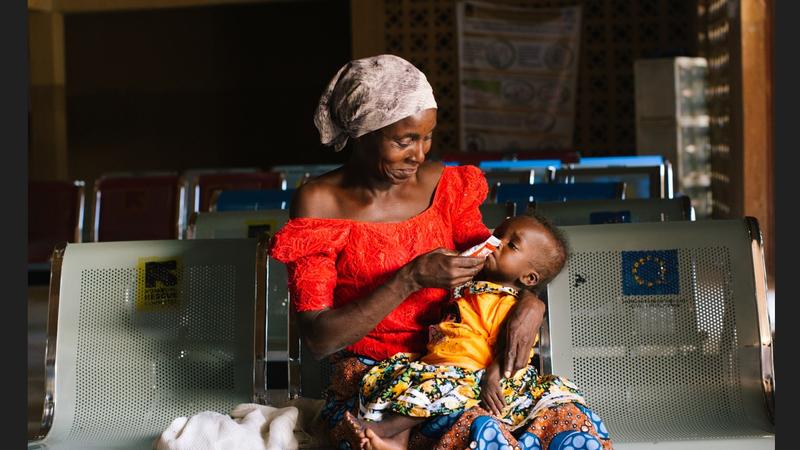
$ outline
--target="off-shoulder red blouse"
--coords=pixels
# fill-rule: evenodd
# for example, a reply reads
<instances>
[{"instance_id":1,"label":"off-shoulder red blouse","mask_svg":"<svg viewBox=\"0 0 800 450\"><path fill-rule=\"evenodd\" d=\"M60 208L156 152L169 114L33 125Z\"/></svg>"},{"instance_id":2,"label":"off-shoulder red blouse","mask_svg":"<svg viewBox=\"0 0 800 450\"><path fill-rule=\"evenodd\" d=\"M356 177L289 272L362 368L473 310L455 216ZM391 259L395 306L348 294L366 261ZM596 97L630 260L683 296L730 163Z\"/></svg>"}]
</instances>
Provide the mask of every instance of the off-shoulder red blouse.
<instances>
[{"instance_id":1,"label":"off-shoulder red blouse","mask_svg":"<svg viewBox=\"0 0 800 450\"><path fill-rule=\"evenodd\" d=\"M486 197L488 189L486 181L480 170L473 166L444 167L429 209L403 222L362 222L346 219L300 218L291 219L272 239L270 249L271 257L287 264L292 305L298 311L309 311L340 307L369 293L383 283L397 270L417 256L439 247L461 251L488 238L490 231L483 223L478 207ZM384 359L398 352L424 353L428 326L441 321L441 307L448 294L445 289L425 288L412 294L378 324L375 329L346 350L378 360Z\"/></svg>"}]
</instances>

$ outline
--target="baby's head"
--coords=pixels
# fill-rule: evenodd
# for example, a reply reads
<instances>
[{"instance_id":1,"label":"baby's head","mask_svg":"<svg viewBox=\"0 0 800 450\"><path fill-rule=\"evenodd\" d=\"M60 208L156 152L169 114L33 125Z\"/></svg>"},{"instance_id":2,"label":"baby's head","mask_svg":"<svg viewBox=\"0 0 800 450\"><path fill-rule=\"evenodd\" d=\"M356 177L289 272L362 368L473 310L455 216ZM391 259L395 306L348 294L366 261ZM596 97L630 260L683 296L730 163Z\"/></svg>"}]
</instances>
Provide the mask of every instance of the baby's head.
<instances>
[{"instance_id":1,"label":"baby's head","mask_svg":"<svg viewBox=\"0 0 800 450\"><path fill-rule=\"evenodd\" d=\"M483 280L514 285L522 289L527 289L538 294L562 270L568 255L568 248L566 240L562 232L545 218L537 213L533 212L507 219L494 230L494 236L501 240L501 246L487 257L482 273Z\"/></svg>"}]
</instances>

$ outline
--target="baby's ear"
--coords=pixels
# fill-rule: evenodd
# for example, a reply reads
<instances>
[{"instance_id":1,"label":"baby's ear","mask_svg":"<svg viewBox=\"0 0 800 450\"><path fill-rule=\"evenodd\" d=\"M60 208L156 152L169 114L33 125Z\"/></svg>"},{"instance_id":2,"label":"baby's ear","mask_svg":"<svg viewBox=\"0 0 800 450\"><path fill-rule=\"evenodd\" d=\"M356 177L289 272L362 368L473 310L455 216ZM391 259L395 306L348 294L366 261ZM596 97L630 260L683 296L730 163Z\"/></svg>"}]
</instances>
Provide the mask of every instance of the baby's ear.
<instances>
[{"instance_id":1,"label":"baby's ear","mask_svg":"<svg viewBox=\"0 0 800 450\"><path fill-rule=\"evenodd\" d=\"M531 287L536 286L541 278L540 274L534 270L532 270L524 274L519 278L520 283L527 287Z\"/></svg>"}]
</instances>

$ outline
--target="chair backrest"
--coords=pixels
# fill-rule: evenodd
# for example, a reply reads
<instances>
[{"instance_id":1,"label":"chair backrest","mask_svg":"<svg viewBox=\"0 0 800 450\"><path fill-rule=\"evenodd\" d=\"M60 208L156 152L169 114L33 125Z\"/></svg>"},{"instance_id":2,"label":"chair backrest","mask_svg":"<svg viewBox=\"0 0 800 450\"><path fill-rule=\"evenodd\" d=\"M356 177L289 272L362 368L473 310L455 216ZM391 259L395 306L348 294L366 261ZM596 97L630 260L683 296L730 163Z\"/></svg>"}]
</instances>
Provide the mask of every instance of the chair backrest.
<instances>
[{"instance_id":1,"label":"chair backrest","mask_svg":"<svg viewBox=\"0 0 800 450\"><path fill-rule=\"evenodd\" d=\"M273 166L271 170L281 173L285 178L288 189L295 189L304 183L309 179L318 176L335 169L341 167L341 164L310 164L306 165L283 165Z\"/></svg>"},{"instance_id":2,"label":"chair backrest","mask_svg":"<svg viewBox=\"0 0 800 450\"><path fill-rule=\"evenodd\" d=\"M236 190L222 191L218 192L212 200L211 207L211 211L244 211L263 210L288 209L295 190L262 189L260 190Z\"/></svg>"},{"instance_id":3,"label":"chair backrest","mask_svg":"<svg viewBox=\"0 0 800 450\"><path fill-rule=\"evenodd\" d=\"M233 190L252 190L269 189L280 190L285 188L285 182L282 174L275 172L245 172L241 173L212 173L199 175L197 181L195 188L193 211L200 212L206 212L211 210L212 198L216 195L224 191Z\"/></svg>"},{"instance_id":4,"label":"chair backrest","mask_svg":"<svg viewBox=\"0 0 800 450\"><path fill-rule=\"evenodd\" d=\"M502 184L529 184L549 182L550 174L541 175L542 171L538 169L529 169L531 170L513 171L496 171L484 172L484 176L489 187L489 194L485 202L490 202L495 198L497 187ZM539 176L537 180L537 175Z\"/></svg>"},{"instance_id":5,"label":"chair backrest","mask_svg":"<svg viewBox=\"0 0 800 450\"><path fill-rule=\"evenodd\" d=\"M690 199L684 196L671 199L654 199L574 200L563 202L535 202L529 206L549 219L557 226L614 223L627 223L694 220L693 210Z\"/></svg>"},{"instance_id":6,"label":"chair backrest","mask_svg":"<svg viewBox=\"0 0 800 450\"><path fill-rule=\"evenodd\" d=\"M289 211L285 210L232 211L216 212L205 212L195 213L190 220L188 238L193 239L238 238L257 238L264 234L268 239L289 220Z\"/></svg>"},{"instance_id":7,"label":"chair backrest","mask_svg":"<svg viewBox=\"0 0 800 450\"><path fill-rule=\"evenodd\" d=\"M184 217L181 218L184 225L188 224L190 216L195 210L195 204L199 209L199 199L196 203L195 196L199 176L204 174L225 173L252 173L262 171L257 167L240 167L236 168L197 168L185 170L181 174L182 183L185 186L184 203L186 205ZM182 232L181 238L185 238L185 228Z\"/></svg>"},{"instance_id":8,"label":"chair backrest","mask_svg":"<svg viewBox=\"0 0 800 450\"><path fill-rule=\"evenodd\" d=\"M731 437L758 436L773 433L774 385L772 343L766 301L766 283L761 236L755 219L570 226L562 227L573 250L564 269L547 287L549 349L543 350L544 370L570 378L583 390L589 403L613 431L615 442L648 442Z\"/></svg>"},{"instance_id":9,"label":"chair backrest","mask_svg":"<svg viewBox=\"0 0 800 450\"><path fill-rule=\"evenodd\" d=\"M483 222L486 226L488 228L492 230L497 227L506 219L516 215L516 204L512 202L505 203L484 203L479 206Z\"/></svg>"},{"instance_id":10,"label":"chair backrest","mask_svg":"<svg viewBox=\"0 0 800 450\"><path fill-rule=\"evenodd\" d=\"M486 172L493 171L519 171L535 169L545 169L550 167L557 168L561 167L561 161L556 159L552 159L548 160L509 160L487 161L481 161L478 166L481 169Z\"/></svg>"},{"instance_id":11,"label":"chair backrest","mask_svg":"<svg viewBox=\"0 0 800 450\"><path fill-rule=\"evenodd\" d=\"M623 199L625 184L620 182L599 182L595 183L550 183L529 185L525 184L500 184L495 188L494 203L516 202L516 213L520 214L526 211L530 202L583 200L594 199Z\"/></svg>"},{"instance_id":12,"label":"chair backrest","mask_svg":"<svg viewBox=\"0 0 800 450\"><path fill-rule=\"evenodd\" d=\"M177 174L126 176L115 177L103 176L95 182L94 191L95 197L93 215L92 241L108 241L175 239L179 236L180 221L183 205L183 187Z\"/></svg>"},{"instance_id":13,"label":"chair backrest","mask_svg":"<svg viewBox=\"0 0 800 450\"><path fill-rule=\"evenodd\" d=\"M28 185L28 262L33 264L40 263L47 263L56 245L61 242L68 242L77 243L82 241L83 226L85 211L85 183L81 181L31 181Z\"/></svg>"},{"instance_id":14,"label":"chair backrest","mask_svg":"<svg viewBox=\"0 0 800 450\"><path fill-rule=\"evenodd\" d=\"M626 189L625 198L673 198L673 182L672 165L666 160L663 164L646 166L601 166L595 167L589 166L585 167L581 166L563 167L555 171L554 178L557 183L598 182L620 181L626 183Z\"/></svg>"},{"instance_id":15,"label":"chair backrest","mask_svg":"<svg viewBox=\"0 0 800 450\"><path fill-rule=\"evenodd\" d=\"M660 155L636 155L632 156L614 156L592 157L583 157L571 165L574 167L626 167L649 166L657 166L663 164L666 160Z\"/></svg>"},{"instance_id":16,"label":"chair backrest","mask_svg":"<svg viewBox=\"0 0 800 450\"><path fill-rule=\"evenodd\" d=\"M55 253L49 306L46 366L47 382L43 426L46 436L43 445L72 443L74 449L95 446L110 448L124 444L147 449L174 418L209 410L227 414L234 405L257 398L258 384L254 354L263 353L263 301L266 242L252 239L113 242L68 245Z\"/></svg>"},{"instance_id":17,"label":"chair backrest","mask_svg":"<svg viewBox=\"0 0 800 450\"><path fill-rule=\"evenodd\" d=\"M477 166L482 161L515 160L541 160L545 159L554 160L559 160L562 164L576 163L580 161L580 153L570 150L536 150L533 151L491 152L487 151L467 152L449 152L442 155L441 160L446 163L454 163L458 165L472 164Z\"/></svg>"}]
</instances>

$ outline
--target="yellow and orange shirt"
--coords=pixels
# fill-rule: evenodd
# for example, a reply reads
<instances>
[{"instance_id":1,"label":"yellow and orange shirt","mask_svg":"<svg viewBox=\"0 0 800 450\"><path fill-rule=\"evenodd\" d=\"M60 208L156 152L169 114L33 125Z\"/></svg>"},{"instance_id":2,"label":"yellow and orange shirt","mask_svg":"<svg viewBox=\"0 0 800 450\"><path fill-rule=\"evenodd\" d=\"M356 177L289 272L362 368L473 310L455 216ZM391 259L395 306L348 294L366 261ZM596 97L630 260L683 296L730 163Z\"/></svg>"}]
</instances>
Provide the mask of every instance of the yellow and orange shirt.
<instances>
[{"instance_id":1,"label":"yellow and orange shirt","mask_svg":"<svg viewBox=\"0 0 800 450\"><path fill-rule=\"evenodd\" d=\"M516 289L485 281L472 281L456 288L453 293L451 310L440 324L430 326L427 354L420 359L427 364L456 366L475 371L487 367L493 360L493 350L506 316L516 302L519 293Z\"/></svg>"}]
</instances>

